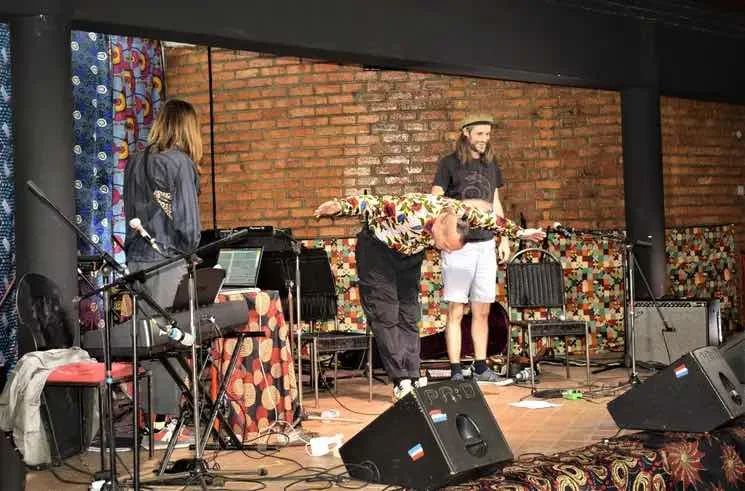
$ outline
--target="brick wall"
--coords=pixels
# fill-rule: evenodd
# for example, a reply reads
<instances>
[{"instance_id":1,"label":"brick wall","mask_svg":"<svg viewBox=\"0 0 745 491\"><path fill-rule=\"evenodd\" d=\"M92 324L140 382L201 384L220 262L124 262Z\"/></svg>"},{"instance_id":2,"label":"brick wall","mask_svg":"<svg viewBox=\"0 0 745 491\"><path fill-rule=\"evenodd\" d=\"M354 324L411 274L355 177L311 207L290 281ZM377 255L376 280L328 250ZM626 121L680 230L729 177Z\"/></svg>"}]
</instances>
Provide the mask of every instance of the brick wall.
<instances>
[{"instance_id":1,"label":"brick wall","mask_svg":"<svg viewBox=\"0 0 745 491\"><path fill-rule=\"evenodd\" d=\"M739 251L745 247L745 196L737 196L737 185L745 185L745 106L739 106L664 97L661 101L663 168L665 188L666 225L670 227L734 223L736 243Z\"/></svg>"},{"instance_id":2,"label":"brick wall","mask_svg":"<svg viewBox=\"0 0 745 491\"><path fill-rule=\"evenodd\" d=\"M438 158L452 149L458 120L470 110L491 111L499 121L492 133L507 184L502 193L507 215L515 218L521 210L531 225L546 225L555 220L580 228L624 227L623 180L619 93L613 92L398 71L378 71L320 61L220 49L213 50L217 219L218 227L264 224L293 228L299 238L350 236L358 229L354 219L316 221L310 215L317 204L329 198L368 190L371 194L429 190ZM736 196L736 184L745 184L745 107L663 97L661 101L666 214L667 226L737 223L737 245L745 245L744 197ZM167 49L167 93L194 102L201 114L205 138L202 205L204 226L212 226L207 69L205 47Z\"/></svg>"},{"instance_id":3,"label":"brick wall","mask_svg":"<svg viewBox=\"0 0 745 491\"><path fill-rule=\"evenodd\" d=\"M397 71L378 71L311 60L270 56L245 51L213 50L217 223L218 227L265 224L292 228L299 238L350 236L358 229L355 219L315 221L310 214L325 199L366 190L372 194L429 190L438 158L452 150L458 122L468 110L490 111L499 121L492 135L507 183L501 192L508 217L524 212L530 225L546 225L556 220L582 228L606 228L623 226L624 221L619 94L612 92ZM172 48L167 50L167 95L192 101L202 115L205 140L202 205L204 226L212 226L209 149L207 63L206 48Z\"/></svg>"}]
</instances>

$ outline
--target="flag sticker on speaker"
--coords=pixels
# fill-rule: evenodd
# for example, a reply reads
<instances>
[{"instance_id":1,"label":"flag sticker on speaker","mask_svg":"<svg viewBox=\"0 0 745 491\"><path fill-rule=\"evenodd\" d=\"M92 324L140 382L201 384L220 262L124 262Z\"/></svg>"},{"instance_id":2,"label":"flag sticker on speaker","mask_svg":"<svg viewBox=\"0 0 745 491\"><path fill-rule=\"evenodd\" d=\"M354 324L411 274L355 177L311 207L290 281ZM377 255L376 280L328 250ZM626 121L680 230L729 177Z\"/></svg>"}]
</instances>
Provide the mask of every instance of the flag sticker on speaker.
<instances>
[{"instance_id":1,"label":"flag sticker on speaker","mask_svg":"<svg viewBox=\"0 0 745 491\"><path fill-rule=\"evenodd\" d=\"M681 378L687 376L689 372L688 371L687 367L684 365L678 365L674 370L675 376L680 379Z\"/></svg>"},{"instance_id":2,"label":"flag sticker on speaker","mask_svg":"<svg viewBox=\"0 0 745 491\"><path fill-rule=\"evenodd\" d=\"M447 414L442 412L440 409L433 409L429 411L429 414L431 418L434 423L439 423L447 421Z\"/></svg>"},{"instance_id":3,"label":"flag sticker on speaker","mask_svg":"<svg viewBox=\"0 0 745 491\"><path fill-rule=\"evenodd\" d=\"M412 461L416 461L423 457L424 455L423 447L422 447L421 443L419 443L407 451Z\"/></svg>"}]
</instances>

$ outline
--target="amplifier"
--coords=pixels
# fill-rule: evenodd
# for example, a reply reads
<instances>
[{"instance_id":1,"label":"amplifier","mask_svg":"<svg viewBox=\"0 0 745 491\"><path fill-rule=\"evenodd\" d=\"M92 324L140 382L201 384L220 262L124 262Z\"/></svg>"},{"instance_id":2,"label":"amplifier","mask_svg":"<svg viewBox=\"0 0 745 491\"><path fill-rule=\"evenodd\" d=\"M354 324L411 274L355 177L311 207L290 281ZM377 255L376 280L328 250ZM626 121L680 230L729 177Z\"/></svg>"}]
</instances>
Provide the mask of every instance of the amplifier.
<instances>
[{"instance_id":1,"label":"amplifier","mask_svg":"<svg viewBox=\"0 0 745 491\"><path fill-rule=\"evenodd\" d=\"M667 365L689 352L704 346L718 346L722 340L720 305L719 300L659 300L657 304L669 327L675 330L671 332L663 332L664 325L652 301L637 301L635 305L634 333L636 337L635 348L637 361ZM627 345L627 353L630 357L630 345ZM665 341L667 341L668 356Z\"/></svg>"}]
</instances>

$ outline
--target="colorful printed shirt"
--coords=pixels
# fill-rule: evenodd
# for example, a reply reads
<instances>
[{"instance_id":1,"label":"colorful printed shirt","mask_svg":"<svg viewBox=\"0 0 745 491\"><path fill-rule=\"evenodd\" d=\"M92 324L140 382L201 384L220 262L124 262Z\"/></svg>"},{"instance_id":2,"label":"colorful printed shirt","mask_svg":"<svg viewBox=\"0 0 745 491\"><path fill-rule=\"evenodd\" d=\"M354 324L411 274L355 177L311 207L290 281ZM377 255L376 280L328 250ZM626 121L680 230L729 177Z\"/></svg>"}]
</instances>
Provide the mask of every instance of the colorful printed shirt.
<instances>
[{"instance_id":1,"label":"colorful printed shirt","mask_svg":"<svg viewBox=\"0 0 745 491\"><path fill-rule=\"evenodd\" d=\"M516 239L520 228L517 224L503 217L464 205L461 201L441 196L417 193L412 193L399 196L373 196L369 195L353 196L335 200L341 207L339 215L364 217L368 222L368 226L377 238L393 249L405 255L412 255L434 245L431 233L435 219L447 208L451 209L471 227L493 230L497 234Z\"/></svg>"}]
</instances>

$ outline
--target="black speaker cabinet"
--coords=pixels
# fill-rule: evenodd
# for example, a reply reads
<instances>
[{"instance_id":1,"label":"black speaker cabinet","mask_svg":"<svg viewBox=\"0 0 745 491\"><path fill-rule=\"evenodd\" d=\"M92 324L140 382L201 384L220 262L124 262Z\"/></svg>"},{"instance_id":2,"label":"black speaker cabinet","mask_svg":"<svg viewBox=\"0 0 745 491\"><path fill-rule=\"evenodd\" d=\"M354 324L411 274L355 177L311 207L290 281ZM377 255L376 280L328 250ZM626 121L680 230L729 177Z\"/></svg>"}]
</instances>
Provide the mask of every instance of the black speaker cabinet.
<instances>
[{"instance_id":1,"label":"black speaker cabinet","mask_svg":"<svg viewBox=\"0 0 745 491\"><path fill-rule=\"evenodd\" d=\"M418 489L436 489L466 480L490 471L500 462L513 459L512 453L477 384L471 381L447 381L416 389L387 410L340 448L340 453L350 475L363 481L391 484Z\"/></svg>"},{"instance_id":2,"label":"black speaker cabinet","mask_svg":"<svg viewBox=\"0 0 745 491\"><path fill-rule=\"evenodd\" d=\"M694 432L708 432L745 413L745 395L743 387L716 347L704 347L688 353L641 384L635 386L608 404L608 409L616 424L621 428L647 430Z\"/></svg>"},{"instance_id":3,"label":"black speaker cabinet","mask_svg":"<svg viewBox=\"0 0 745 491\"><path fill-rule=\"evenodd\" d=\"M634 331L636 335L635 348L637 361L667 365L688 352L704 346L718 346L722 341L720 306L720 301L715 300L661 300L657 302L660 309L669 326L675 331L663 333L663 323L652 301L637 301L635 305L636 315L634 322ZM665 345L665 340L670 353L669 359Z\"/></svg>"},{"instance_id":4,"label":"black speaker cabinet","mask_svg":"<svg viewBox=\"0 0 745 491\"><path fill-rule=\"evenodd\" d=\"M730 367L741 384L745 384L745 333L738 333L732 336L720 347L720 351L723 357Z\"/></svg>"},{"instance_id":5,"label":"black speaker cabinet","mask_svg":"<svg viewBox=\"0 0 745 491\"><path fill-rule=\"evenodd\" d=\"M20 455L15 448L9 436L0 432L0 491L19 491L25 489L25 485L26 469Z\"/></svg>"}]
</instances>

